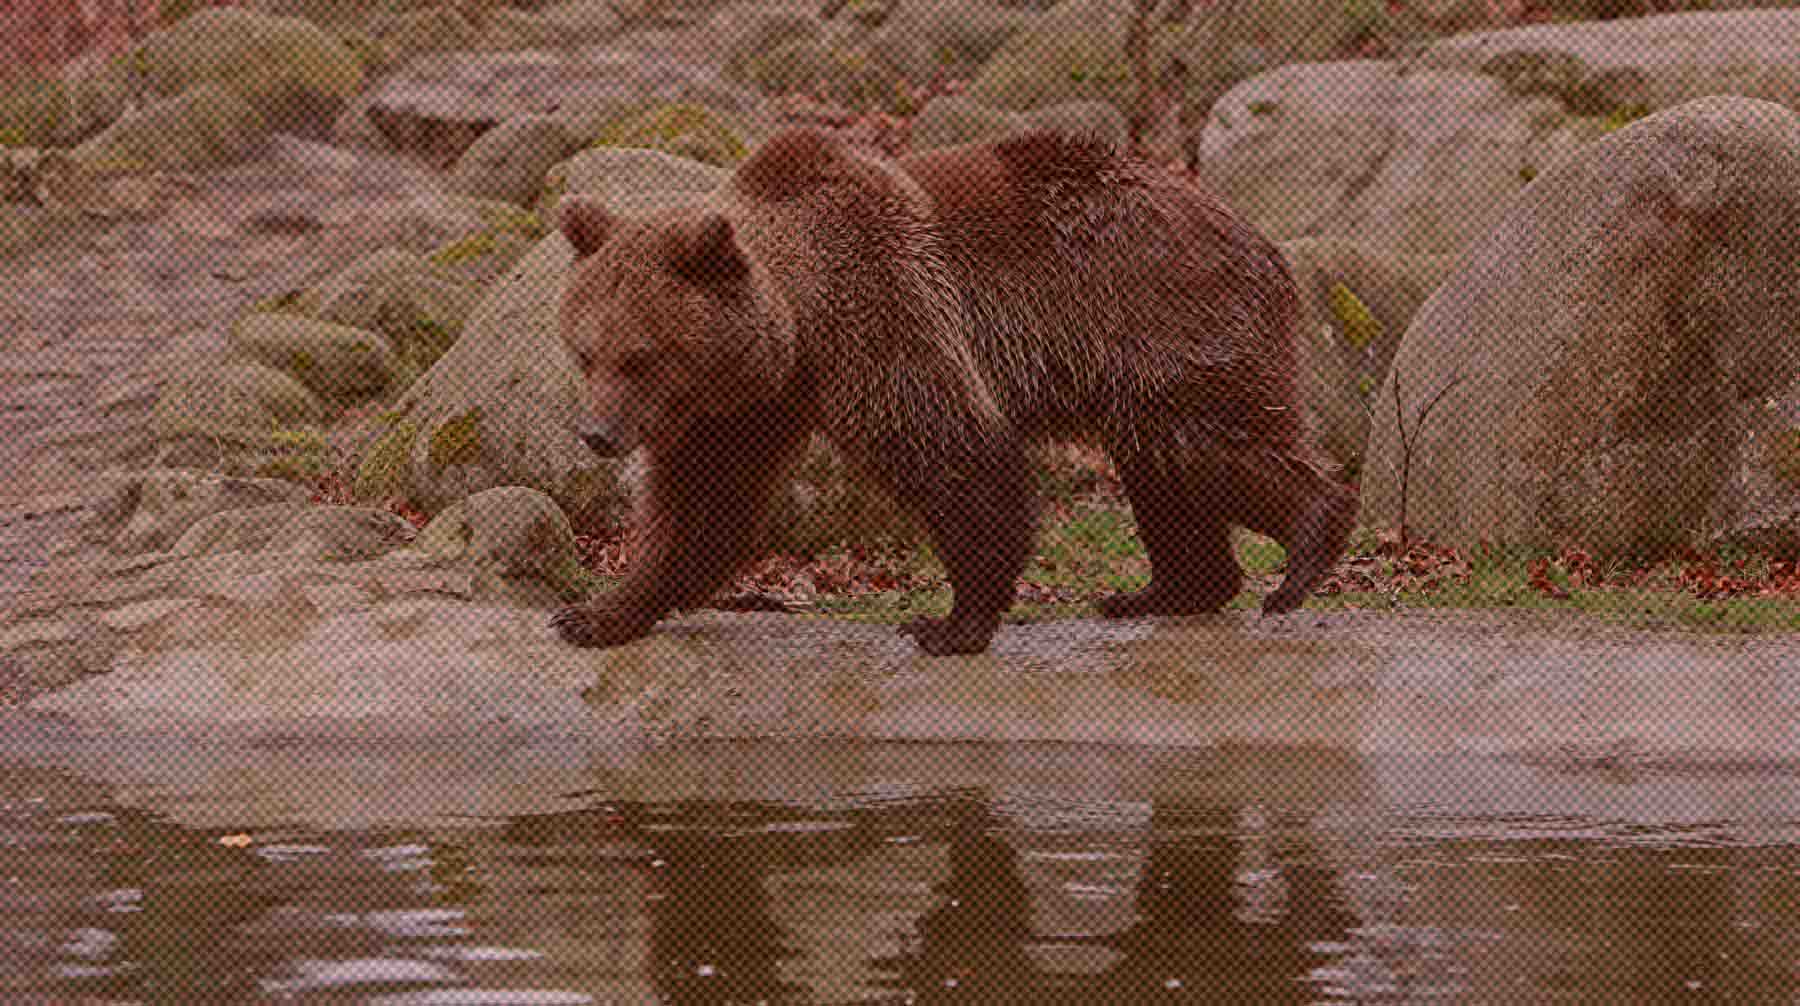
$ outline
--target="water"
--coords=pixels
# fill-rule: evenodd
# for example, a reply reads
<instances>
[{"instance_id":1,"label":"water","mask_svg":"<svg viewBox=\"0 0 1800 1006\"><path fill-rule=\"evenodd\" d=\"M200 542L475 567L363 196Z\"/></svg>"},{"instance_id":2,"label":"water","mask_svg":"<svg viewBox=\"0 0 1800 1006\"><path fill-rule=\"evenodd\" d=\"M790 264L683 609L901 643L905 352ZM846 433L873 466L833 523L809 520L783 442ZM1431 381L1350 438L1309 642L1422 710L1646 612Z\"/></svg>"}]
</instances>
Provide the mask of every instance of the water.
<instances>
[{"instance_id":1,"label":"water","mask_svg":"<svg viewBox=\"0 0 1800 1006\"><path fill-rule=\"evenodd\" d=\"M1800 1003L1800 786L1783 774L1596 775L1471 760L1366 759L1324 752L1261 750L1154 752L1075 747L700 745L631 754L513 745L231 745L190 741L177 745L71 744L0 754L0 1000L9 1003L862 1003Z\"/></svg>"}]
</instances>

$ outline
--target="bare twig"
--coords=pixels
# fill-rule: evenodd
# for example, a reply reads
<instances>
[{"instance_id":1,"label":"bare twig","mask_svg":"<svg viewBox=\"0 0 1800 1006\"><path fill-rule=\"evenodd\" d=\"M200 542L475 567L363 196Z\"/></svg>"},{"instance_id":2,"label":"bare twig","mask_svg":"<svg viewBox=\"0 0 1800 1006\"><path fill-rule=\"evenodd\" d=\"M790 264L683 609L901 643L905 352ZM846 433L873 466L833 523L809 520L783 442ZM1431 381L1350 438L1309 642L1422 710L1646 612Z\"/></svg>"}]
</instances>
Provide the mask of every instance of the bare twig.
<instances>
[{"instance_id":1,"label":"bare twig","mask_svg":"<svg viewBox=\"0 0 1800 1006\"><path fill-rule=\"evenodd\" d=\"M1409 538L1408 516L1412 459L1420 434L1431 413L1450 391L1464 380L1461 374L1453 374L1448 382L1416 413L1412 431L1408 432L1402 405L1401 372L1397 367L1393 371L1393 396L1397 428L1401 443L1402 457L1401 461L1399 510L1397 530L1401 552L1407 550Z\"/></svg>"}]
</instances>

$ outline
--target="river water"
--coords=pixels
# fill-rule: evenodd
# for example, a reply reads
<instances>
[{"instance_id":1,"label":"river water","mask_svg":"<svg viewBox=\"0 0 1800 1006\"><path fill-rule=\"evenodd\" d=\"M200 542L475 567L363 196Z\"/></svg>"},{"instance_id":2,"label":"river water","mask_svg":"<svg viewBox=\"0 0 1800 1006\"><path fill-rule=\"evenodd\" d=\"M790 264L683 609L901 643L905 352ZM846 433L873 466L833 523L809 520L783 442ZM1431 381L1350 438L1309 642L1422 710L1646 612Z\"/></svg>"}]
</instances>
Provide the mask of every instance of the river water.
<instances>
[{"instance_id":1,"label":"river water","mask_svg":"<svg viewBox=\"0 0 1800 1006\"><path fill-rule=\"evenodd\" d=\"M1370 757L1308 749L1149 750L1061 745L696 744L625 752L507 742L357 744L82 741L17 734L0 743L0 1000L9 1003L809 1003L1800 1003L1800 779L1774 771L1630 774L1460 758Z\"/></svg>"}]
</instances>

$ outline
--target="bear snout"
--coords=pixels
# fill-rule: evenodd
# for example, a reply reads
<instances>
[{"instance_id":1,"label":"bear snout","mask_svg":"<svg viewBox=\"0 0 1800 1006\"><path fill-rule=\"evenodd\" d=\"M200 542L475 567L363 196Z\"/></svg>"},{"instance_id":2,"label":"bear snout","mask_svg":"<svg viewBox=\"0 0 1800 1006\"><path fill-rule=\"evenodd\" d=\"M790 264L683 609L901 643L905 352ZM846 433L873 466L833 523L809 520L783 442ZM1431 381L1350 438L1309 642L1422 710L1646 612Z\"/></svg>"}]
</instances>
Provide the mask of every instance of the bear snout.
<instances>
[{"instance_id":1,"label":"bear snout","mask_svg":"<svg viewBox=\"0 0 1800 1006\"><path fill-rule=\"evenodd\" d=\"M578 437L592 452L601 457L608 458L617 457L623 453L621 439L617 435L614 424L607 420L589 419L582 422L577 431Z\"/></svg>"}]
</instances>

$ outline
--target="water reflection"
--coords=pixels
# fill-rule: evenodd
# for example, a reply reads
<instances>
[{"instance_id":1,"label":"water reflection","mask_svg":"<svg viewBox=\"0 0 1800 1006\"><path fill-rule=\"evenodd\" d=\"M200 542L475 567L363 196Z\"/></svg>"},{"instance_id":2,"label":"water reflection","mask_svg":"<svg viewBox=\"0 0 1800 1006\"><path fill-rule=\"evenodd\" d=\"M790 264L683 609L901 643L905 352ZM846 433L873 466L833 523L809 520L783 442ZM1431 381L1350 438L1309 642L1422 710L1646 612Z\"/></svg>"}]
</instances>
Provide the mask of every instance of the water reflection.
<instances>
[{"instance_id":1,"label":"water reflection","mask_svg":"<svg viewBox=\"0 0 1800 1006\"><path fill-rule=\"evenodd\" d=\"M1740 817L1613 820L1599 812L1644 795L1629 782L1583 781L1589 811L1528 814L1470 812L1473 787L1551 802L1567 780L1522 769L1421 803L1339 765L1320 780L1299 780L1278 760L1247 771L1239 753L1081 762L1028 770L963 751L948 762L871 759L813 800L772 800L726 772L695 777L680 797L652 800L615 778L554 812L345 830L180 824L193 793L162 793L166 812L121 804L105 786L71 773L0 761L0 1002L442 1002L746 1004L957 1003L1794 1003L1800 942L1800 852L1787 788L1745 789L1716 805L1746 808ZM1449 786L1448 769L1426 767L1402 778ZM1721 784L1696 778L1672 793Z\"/></svg>"}]
</instances>

